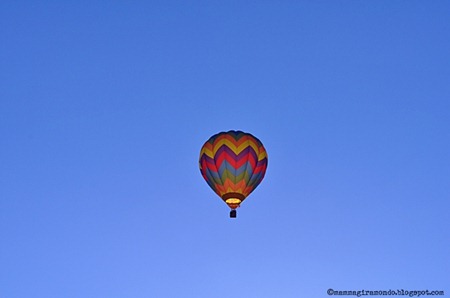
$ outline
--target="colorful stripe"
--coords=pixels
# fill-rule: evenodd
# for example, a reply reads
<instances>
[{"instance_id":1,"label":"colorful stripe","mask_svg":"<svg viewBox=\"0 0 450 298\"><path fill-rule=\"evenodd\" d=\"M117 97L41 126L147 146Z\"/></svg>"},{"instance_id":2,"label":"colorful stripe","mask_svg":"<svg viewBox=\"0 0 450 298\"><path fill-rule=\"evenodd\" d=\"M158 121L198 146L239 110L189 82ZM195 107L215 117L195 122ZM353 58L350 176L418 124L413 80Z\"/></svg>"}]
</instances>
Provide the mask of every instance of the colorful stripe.
<instances>
[{"instance_id":1,"label":"colorful stripe","mask_svg":"<svg viewBox=\"0 0 450 298\"><path fill-rule=\"evenodd\" d=\"M219 133L211 137L203 146L200 153L199 166L202 175L210 187L224 200L234 195L242 201L256 188L263 179L267 168L268 160L266 151L260 140L250 134L239 131L228 131ZM227 204L233 209L239 206L239 204Z\"/></svg>"}]
</instances>

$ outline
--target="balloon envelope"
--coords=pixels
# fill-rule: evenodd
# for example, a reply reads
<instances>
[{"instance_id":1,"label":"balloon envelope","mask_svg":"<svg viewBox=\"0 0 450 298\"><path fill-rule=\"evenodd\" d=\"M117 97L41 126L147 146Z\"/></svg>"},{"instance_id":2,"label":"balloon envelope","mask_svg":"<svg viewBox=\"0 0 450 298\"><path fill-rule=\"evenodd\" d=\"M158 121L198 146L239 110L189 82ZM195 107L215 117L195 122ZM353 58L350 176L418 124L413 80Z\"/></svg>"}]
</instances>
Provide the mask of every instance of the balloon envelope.
<instances>
[{"instance_id":1,"label":"balloon envelope","mask_svg":"<svg viewBox=\"0 0 450 298\"><path fill-rule=\"evenodd\" d=\"M268 163L267 153L261 141L252 135L241 131L230 131L226 132L221 132L211 137L203 146L200 153L199 165L201 173L203 177L216 194L224 200L230 208L236 209L245 198L257 187L264 177Z\"/></svg>"}]
</instances>

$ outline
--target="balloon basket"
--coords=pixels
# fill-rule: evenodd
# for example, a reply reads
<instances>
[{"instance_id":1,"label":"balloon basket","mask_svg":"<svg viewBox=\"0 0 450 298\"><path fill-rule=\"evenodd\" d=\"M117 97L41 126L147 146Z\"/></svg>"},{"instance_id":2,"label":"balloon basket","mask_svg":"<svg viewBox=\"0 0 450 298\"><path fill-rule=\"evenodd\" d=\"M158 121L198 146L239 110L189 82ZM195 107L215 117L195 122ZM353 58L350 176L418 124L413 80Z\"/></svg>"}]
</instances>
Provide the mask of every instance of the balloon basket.
<instances>
[{"instance_id":1,"label":"balloon basket","mask_svg":"<svg viewBox=\"0 0 450 298\"><path fill-rule=\"evenodd\" d=\"M230 211L230 218L236 218L237 214L237 211L234 209Z\"/></svg>"}]
</instances>

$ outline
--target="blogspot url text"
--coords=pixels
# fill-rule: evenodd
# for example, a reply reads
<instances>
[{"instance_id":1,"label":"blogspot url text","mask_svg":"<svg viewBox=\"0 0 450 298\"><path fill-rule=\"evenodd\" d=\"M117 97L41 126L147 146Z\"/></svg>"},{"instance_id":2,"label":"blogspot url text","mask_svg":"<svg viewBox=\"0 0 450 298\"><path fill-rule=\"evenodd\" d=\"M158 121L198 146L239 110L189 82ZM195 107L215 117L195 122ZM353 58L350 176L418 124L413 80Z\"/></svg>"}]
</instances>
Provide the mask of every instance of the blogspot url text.
<instances>
[{"instance_id":1,"label":"blogspot url text","mask_svg":"<svg viewBox=\"0 0 450 298\"><path fill-rule=\"evenodd\" d=\"M445 291L441 290L436 290L432 291L428 290L405 290L403 289L391 290L336 290L329 288L326 293L331 296L355 296L359 297L364 296L407 296L411 297L430 296L443 296Z\"/></svg>"}]
</instances>

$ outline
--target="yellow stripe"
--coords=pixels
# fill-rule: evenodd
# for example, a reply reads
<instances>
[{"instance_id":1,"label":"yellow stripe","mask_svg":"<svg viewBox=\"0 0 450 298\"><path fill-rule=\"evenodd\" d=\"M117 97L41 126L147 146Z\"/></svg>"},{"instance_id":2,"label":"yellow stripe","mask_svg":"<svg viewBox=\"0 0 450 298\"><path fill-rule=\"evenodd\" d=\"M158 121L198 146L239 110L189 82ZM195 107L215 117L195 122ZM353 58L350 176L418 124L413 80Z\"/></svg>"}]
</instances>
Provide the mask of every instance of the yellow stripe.
<instances>
[{"instance_id":1,"label":"yellow stripe","mask_svg":"<svg viewBox=\"0 0 450 298\"><path fill-rule=\"evenodd\" d=\"M205 147L203 147L200 153L200 157L204 154L205 154L210 157L213 158L214 158L214 154L213 151L212 151L209 149Z\"/></svg>"},{"instance_id":2,"label":"yellow stripe","mask_svg":"<svg viewBox=\"0 0 450 298\"><path fill-rule=\"evenodd\" d=\"M267 154L265 150L263 150L263 151L259 153L258 157L258 161L263 160L261 159L267 158Z\"/></svg>"},{"instance_id":3,"label":"yellow stripe","mask_svg":"<svg viewBox=\"0 0 450 298\"><path fill-rule=\"evenodd\" d=\"M240 153L249 146L253 148L253 149L258 155L258 160L260 160L267 156L267 154L263 147L261 152L260 153L260 149L256 143L251 140L246 141L242 143L239 147L236 147L233 143L226 139L221 139L213 148L213 150L211 150L205 146L201 149L200 155L201 157L204 153L205 154L211 158L214 158L215 155L222 145L225 145L237 155Z\"/></svg>"},{"instance_id":4,"label":"yellow stripe","mask_svg":"<svg viewBox=\"0 0 450 298\"><path fill-rule=\"evenodd\" d=\"M243 150L249 146L253 148L253 149L258 155L259 149L256 143L253 142L249 140L246 142L245 142L238 147L237 150L239 152L238 154L242 152Z\"/></svg>"},{"instance_id":5,"label":"yellow stripe","mask_svg":"<svg viewBox=\"0 0 450 298\"><path fill-rule=\"evenodd\" d=\"M222 145L225 145L237 155L243 151L243 150L249 146L251 146L258 154L259 150L257 144L249 140L248 142L245 142L238 147L236 149L236 147L233 143L226 139L221 139L216 145L213 150L214 155Z\"/></svg>"}]
</instances>

